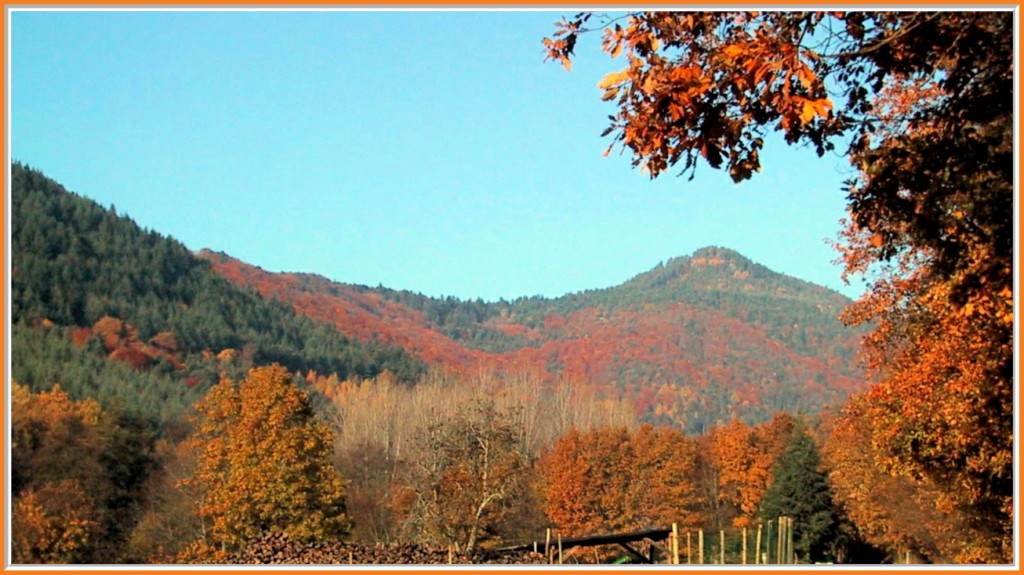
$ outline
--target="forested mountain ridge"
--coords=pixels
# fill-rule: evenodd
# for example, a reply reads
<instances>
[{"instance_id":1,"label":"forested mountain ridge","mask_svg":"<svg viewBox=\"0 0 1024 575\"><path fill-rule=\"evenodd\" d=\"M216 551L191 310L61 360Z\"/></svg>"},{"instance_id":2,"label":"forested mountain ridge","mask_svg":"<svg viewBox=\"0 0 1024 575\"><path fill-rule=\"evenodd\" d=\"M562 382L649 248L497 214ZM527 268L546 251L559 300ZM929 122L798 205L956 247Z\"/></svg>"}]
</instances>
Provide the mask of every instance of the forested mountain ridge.
<instances>
[{"instance_id":1,"label":"forested mountain ridge","mask_svg":"<svg viewBox=\"0 0 1024 575\"><path fill-rule=\"evenodd\" d=\"M226 281L178 241L139 227L134 221L68 190L36 170L14 163L11 174L11 306L13 379L39 392L58 382L74 397L122 401L158 421L177 416L225 372L240 376L249 366L279 363L293 370L337 374L341 377L371 377L386 369L411 382L420 376L424 366L399 348L346 338L331 326L311 320L278 301L265 299L253 290Z\"/></svg>"},{"instance_id":2,"label":"forested mountain ridge","mask_svg":"<svg viewBox=\"0 0 1024 575\"><path fill-rule=\"evenodd\" d=\"M485 369L539 373L548 378L561 378L604 394L624 396L635 402L639 413L650 420L676 424L693 433L738 417L751 422L764 421L778 410L816 412L826 405L839 405L846 396L865 387L855 359L860 332L846 328L835 318L850 300L834 291L773 272L725 248L704 248L691 255L673 259L618 286L552 298L535 297L489 303L448 298L433 298L410 292L339 283L311 274L271 273L223 254L205 251L200 254L223 276L293 306L298 312L333 324L348 337L399 345L427 363L451 369Z\"/></svg>"},{"instance_id":3,"label":"forested mountain ridge","mask_svg":"<svg viewBox=\"0 0 1024 575\"><path fill-rule=\"evenodd\" d=\"M210 250L194 255L177 241L140 228L132 220L67 191L39 172L16 164L12 171L12 322L14 326L14 378L38 390L58 381L75 397L127 397L162 419L181 412L224 371L241 376L245 366L279 363L296 372L334 373L343 378L373 376L385 369L413 382L428 364L449 369L529 372L635 402L639 415L696 432L738 417L750 422L763 421L779 410L815 412L865 387L854 360L859 336L834 319L848 300L831 291L776 273L724 248L707 248L662 264L617 286L551 298L532 297L494 303L427 297L417 293L337 283L312 274L273 274ZM121 361L95 363L102 357Z\"/></svg>"}]
</instances>

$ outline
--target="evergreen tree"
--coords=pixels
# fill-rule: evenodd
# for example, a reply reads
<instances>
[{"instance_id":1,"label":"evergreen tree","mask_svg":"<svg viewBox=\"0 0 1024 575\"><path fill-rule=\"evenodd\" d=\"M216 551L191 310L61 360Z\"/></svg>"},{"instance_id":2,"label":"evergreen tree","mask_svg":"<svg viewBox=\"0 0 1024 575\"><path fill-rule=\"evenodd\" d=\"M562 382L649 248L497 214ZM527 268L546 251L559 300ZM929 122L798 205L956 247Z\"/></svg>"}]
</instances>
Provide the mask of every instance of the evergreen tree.
<instances>
[{"instance_id":1,"label":"evergreen tree","mask_svg":"<svg viewBox=\"0 0 1024 575\"><path fill-rule=\"evenodd\" d=\"M341 377L371 377L387 369L405 381L414 382L425 370L423 364L398 348L377 343L350 341L332 327L300 315L288 305L261 297L254 289L235 286L212 270L209 262L194 256L183 244L138 226L134 221L67 190L38 171L16 163L11 166L11 281L12 367L16 380L39 392L58 382L74 399L95 398L106 408L114 397L121 398L127 409L162 423L174 418L196 399L196 394L214 384L223 367L209 363L203 352L250 349L244 367L280 363L292 371L336 373ZM116 348L99 349L72 347L63 328L86 328L108 318L132 328L139 353L154 336L173 337L175 366L161 365L151 352L147 358L136 352L139 370L127 370L102 360Z\"/></svg>"},{"instance_id":2,"label":"evergreen tree","mask_svg":"<svg viewBox=\"0 0 1024 575\"><path fill-rule=\"evenodd\" d=\"M768 488L761 502L760 516L770 521L784 515L793 519L793 549L798 561L818 561L834 559L830 544L836 535L838 520L832 504L832 494L825 474L821 469L820 455L813 439L804 425L799 425L794 431L788 446L773 465L773 482Z\"/></svg>"}]
</instances>

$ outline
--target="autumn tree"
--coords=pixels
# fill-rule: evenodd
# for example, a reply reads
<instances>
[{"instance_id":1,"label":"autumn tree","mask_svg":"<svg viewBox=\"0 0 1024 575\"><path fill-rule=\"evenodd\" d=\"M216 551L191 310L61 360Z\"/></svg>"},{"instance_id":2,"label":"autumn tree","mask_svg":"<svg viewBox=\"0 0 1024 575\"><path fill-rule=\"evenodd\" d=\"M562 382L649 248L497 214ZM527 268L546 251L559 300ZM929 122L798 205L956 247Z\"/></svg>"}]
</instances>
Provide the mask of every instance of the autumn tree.
<instances>
[{"instance_id":1,"label":"autumn tree","mask_svg":"<svg viewBox=\"0 0 1024 575\"><path fill-rule=\"evenodd\" d=\"M94 499L83 489L81 482L72 479L65 479L46 483L36 488L29 488L15 498L12 511L12 558L15 563L75 563L86 562L89 558L89 552L102 534Z\"/></svg>"},{"instance_id":2,"label":"autumn tree","mask_svg":"<svg viewBox=\"0 0 1024 575\"><path fill-rule=\"evenodd\" d=\"M629 458L626 452L629 439L628 432L622 428L606 428L583 433L570 432L567 437L556 442L552 450L541 460L540 467L543 479L542 488L547 516L554 525L573 535L590 534L604 530L612 531L625 529L631 522L627 505L621 496L628 491L629 471Z\"/></svg>"},{"instance_id":3,"label":"autumn tree","mask_svg":"<svg viewBox=\"0 0 1024 575\"><path fill-rule=\"evenodd\" d=\"M849 221L840 245L847 272L872 278L869 291L846 315L846 321L876 326L865 345L880 383L870 394L877 425L872 442L887 455L882 462L890 474L926 476L948 495L965 520L972 523L1002 550L976 559L1006 561L1012 557L1012 415L1013 61L1014 19L1011 11L873 12L721 12L638 12L594 26L602 18L586 12L562 21L553 37L543 40L549 56L569 67L579 35L603 28L603 51L625 60L626 67L605 77L598 86L618 108L606 133L632 153L633 163L654 177L677 166L692 177L701 158L714 168L726 168L736 182L757 173L765 137L779 131L788 143L808 145L821 155L843 142L855 175L846 183ZM910 89L927 97L898 99Z\"/></svg>"},{"instance_id":4,"label":"autumn tree","mask_svg":"<svg viewBox=\"0 0 1024 575\"><path fill-rule=\"evenodd\" d=\"M74 563L91 561L102 536L99 514L103 498L111 490L101 462L102 448L99 433L101 409L95 401L74 402L57 386L47 392L32 394L27 387L14 383L12 387L12 422L11 426L12 492L14 499L12 513L12 552L15 563Z\"/></svg>"},{"instance_id":5,"label":"autumn tree","mask_svg":"<svg viewBox=\"0 0 1024 575\"><path fill-rule=\"evenodd\" d=\"M294 385L288 370L277 365L252 369L240 384L225 378L196 405L198 416L190 445L198 453L195 474L183 482L183 487L195 490L201 502L197 511L204 523L205 538L192 552L201 555L204 548L214 551L232 550L267 532L279 532L297 540L345 536L349 528L345 505L345 491L342 479L331 463L332 435L326 425L316 420L306 394Z\"/></svg>"},{"instance_id":6,"label":"autumn tree","mask_svg":"<svg viewBox=\"0 0 1024 575\"><path fill-rule=\"evenodd\" d=\"M736 420L711 432L709 448L710 464L716 468L713 476L716 480L714 495L722 505L733 513L732 525L736 527L749 527L757 514L762 498L772 481L775 462L787 446L795 424L793 417L784 413L779 413L770 421L753 427ZM720 528L725 525L715 525Z\"/></svg>"},{"instance_id":7,"label":"autumn tree","mask_svg":"<svg viewBox=\"0 0 1024 575\"><path fill-rule=\"evenodd\" d=\"M822 454L835 502L856 526L858 535L871 544L886 551L894 558L903 558L908 553L921 560L936 563L950 563L974 553L979 543L986 549L983 539L965 529L949 504L949 499L926 477L912 477L887 473L878 461L886 456L865 439L875 434L869 414L870 399L862 394L851 398L844 410L843 416L836 419L827 434Z\"/></svg>"},{"instance_id":8,"label":"autumn tree","mask_svg":"<svg viewBox=\"0 0 1024 575\"><path fill-rule=\"evenodd\" d=\"M676 429L645 425L631 433L625 428L599 428L584 432L573 430L558 440L538 464L539 486L548 520L567 534L579 535L649 528L674 523L691 526L701 523L702 498L693 482L697 460L696 443Z\"/></svg>"},{"instance_id":9,"label":"autumn tree","mask_svg":"<svg viewBox=\"0 0 1024 575\"><path fill-rule=\"evenodd\" d=\"M419 456L414 464L412 485L416 490L415 500L405 526L432 534L436 542L456 546L469 555L481 545L497 539L508 528L506 524L526 498L529 461L521 434L512 423L514 418L509 414L498 410L492 401L483 400L458 410L450 417L439 419L429 427L419 443Z\"/></svg>"},{"instance_id":10,"label":"autumn tree","mask_svg":"<svg viewBox=\"0 0 1024 575\"><path fill-rule=\"evenodd\" d=\"M122 545L137 518L142 486L151 469L150 449L152 437L148 428L114 407L105 410L94 400L73 401L59 385L38 394L31 393L28 387L14 382L11 388L11 439L12 549L14 562L48 563L115 562L123 559Z\"/></svg>"},{"instance_id":11,"label":"autumn tree","mask_svg":"<svg viewBox=\"0 0 1024 575\"><path fill-rule=\"evenodd\" d=\"M687 527L698 524L703 520L700 510L702 504L693 478L697 460L697 443L677 429L666 426L641 425L631 436L630 445L634 455L631 470L631 483L627 498L633 508L637 525L648 527L665 526L674 522Z\"/></svg>"}]
</instances>

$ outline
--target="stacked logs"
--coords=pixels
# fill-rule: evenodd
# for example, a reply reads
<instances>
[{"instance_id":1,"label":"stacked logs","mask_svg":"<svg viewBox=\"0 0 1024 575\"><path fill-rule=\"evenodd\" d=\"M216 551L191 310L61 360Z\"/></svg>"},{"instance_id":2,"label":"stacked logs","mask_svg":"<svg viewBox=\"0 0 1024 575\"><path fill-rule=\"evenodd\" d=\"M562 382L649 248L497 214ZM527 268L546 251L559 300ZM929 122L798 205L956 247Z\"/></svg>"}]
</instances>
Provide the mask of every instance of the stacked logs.
<instances>
[{"instance_id":1,"label":"stacked logs","mask_svg":"<svg viewBox=\"0 0 1024 575\"><path fill-rule=\"evenodd\" d=\"M546 562L542 556L531 553L501 554L480 554L470 557L451 549L412 544L368 545L344 541L304 543L290 540L281 533L271 533L251 543L241 550L228 556L224 564L352 564L356 565L379 564L466 564L477 563L506 564L537 564Z\"/></svg>"}]
</instances>

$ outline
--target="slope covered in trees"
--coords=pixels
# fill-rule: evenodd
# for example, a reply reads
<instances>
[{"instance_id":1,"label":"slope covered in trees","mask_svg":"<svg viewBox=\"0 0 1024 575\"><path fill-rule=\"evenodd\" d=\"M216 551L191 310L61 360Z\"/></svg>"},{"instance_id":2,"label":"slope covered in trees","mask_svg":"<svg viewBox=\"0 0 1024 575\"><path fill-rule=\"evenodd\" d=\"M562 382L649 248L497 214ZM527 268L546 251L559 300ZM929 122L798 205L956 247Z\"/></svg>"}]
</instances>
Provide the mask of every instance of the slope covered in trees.
<instances>
[{"instance_id":1,"label":"slope covered in trees","mask_svg":"<svg viewBox=\"0 0 1024 575\"><path fill-rule=\"evenodd\" d=\"M831 487L802 518L831 517L797 553L802 558L859 560L864 539L893 553L911 549L924 560L993 560L966 537L972 533L940 486L886 477L868 461L877 455L860 444L860 429L876 422L848 418L814 431L825 458L783 458L789 452L810 453L806 436L790 433L804 420L778 411L815 411L865 386L852 366L857 333L843 332L833 315L847 302L835 293L769 271L726 249L708 248L657 267L619 286L555 299L531 298L489 304L339 284L309 275L271 274L216 253L193 258L183 247L63 189L37 172L16 165L14 262L12 520L18 562L169 562L222 560L228 547L244 552L269 537L308 538L313 548L336 536L368 543L408 542L482 552L537 536L538 526L551 525L563 534L646 528L669 522L707 531L753 529L784 513L798 515L785 490L808 476ZM305 518L310 496L295 475L321 476L323 521L308 529L293 516ZM914 501L914 513L943 536L888 511L899 496ZM587 489L594 479L579 475L581 461L602 474L607 490ZM739 558L739 549L716 550ZM422 376L424 362L438 367Z\"/></svg>"},{"instance_id":2,"label":"slope covered in trees","mask_svg":"<svg viewBox=\"0 0 1024 575\"><path fill-rule=\"evenodd\" d=\"M619 109L608 132L653 176L675 167L691 175L701 158L742 181L757 172L763 136L776 130L823 153L844 137L857 175L847 185L851 221L841 240L847 272L872 277L872 290L846 316L851 322L876 322L868 343L870 366L882 381L821 424L770 409L812 409L863 384L849 367L851 344L831 321L842 300L768 271L727 250L709 249L670 262L617 287L550 300L535 298L489 304L332 284L314 276L274 276L229 263L257 290L232 288L178 245L69 193L35 171L14 167L13 353L16 382L11 388L12 554L21 563L209 560L205 551L248 550L281 536L320 539L347 534L368 541L399 540L483 550L524 536L544 520L565 533L635 528L673 521L688 529L760 528L782 513L798 520L794 551L800 560L855 560L865 540L892 555L935 562L1009 563L1014 557L1012 200L1013 196L1013 22L1011 12L713 12L637 12L607 23L603 50L630 63L599 84ZM593 30L590 13L564 20L546 48L568 68L577 36ZM420 366L382 340L446 368L409 385ZM196 409L206 417L189 424L174 416L223 374ZM318 509L337 522L327 529L302 501L324 486ZM345 498L325 458L334 437L333 465L349 483ZM273 361L287 366L252 370L243 384L232 384L246 368ZM639 425L637 414L677 427ZM289 305L336 327L296 317ZM321 480L295 481L304 469ZM732 554L722 537L716 557Z\"/></svg>"},{"instance_id":3,"label":"slope covered in trees","mask_svg":"<svg viewBox=\"0 0 1024 575\"><path fill-rule=\"evenodd\" d=\"M398 348L346 338L332 327L296 313L289 307L224 280L177 241L139 227L132 220L67 190L38 171L15 163L11 171L12 251L11 303L13 378L38 392L57 382L74 398L96 398L106 404L118 397L127 407L161 422L178 415L226 370L238 376L253 365L279 363L293 370L311 370L348 376L371 377L386 369L411 382L422 373L423 365Z\"/></svg>"},{"instance_id":4,"label":"slope covered in trees","mask_svg":"<svg viewBox=\"0 0 1024 575\"><path fill-rule=\"evenodd\" d=\"M739 417L749 422L764 421L777 411L816 412L826 405L836 405L866 385L855 366L859 332L842 326L836 318L849 300L833 291L773 272L726 248L704 248L689 256L674 259L615 287L573 294L554 299L536 297L490 303L430 297L408 292L336 283L312 274L273 274L222 254L202 252L217 272L268 297L290 304L302 314L334 325L349 338L398 345L429 364L457 370L480 368L536 372L635 400L639 413L650 421L672 423L694 433Z\"/></svg>"}]
</instances>

